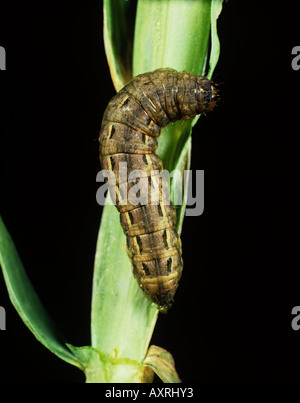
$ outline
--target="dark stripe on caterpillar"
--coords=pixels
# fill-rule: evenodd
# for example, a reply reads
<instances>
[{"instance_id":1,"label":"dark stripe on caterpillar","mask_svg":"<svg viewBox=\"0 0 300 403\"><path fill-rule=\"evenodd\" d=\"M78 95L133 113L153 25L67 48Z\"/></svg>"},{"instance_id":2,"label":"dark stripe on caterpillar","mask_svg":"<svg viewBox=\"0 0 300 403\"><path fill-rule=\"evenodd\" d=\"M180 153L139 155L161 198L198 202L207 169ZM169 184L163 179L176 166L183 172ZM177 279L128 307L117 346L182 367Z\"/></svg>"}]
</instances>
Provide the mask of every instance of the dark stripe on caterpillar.
<instances>
[{"instance_id":1,"label":"dark stripe on caterpillar","mask_svg":"<svg viewBox=\"0 0 300 403\"><path fill-rule=\"evenodd\" d=\"M172 258L169 258L167 261L167 271L170 272L171 272L172 268Z\"/></svg>"},{"instance_id":2,"label":"dark stripe on caterpillar","mask_svg":"<svg viewBox=\"0 0 300 403\"><path fill-rule=\"evenodd\" d=\"M111 131L109 136L110 140L112 138L115 131L115 128L113 124L111 127Z\"/></svg>"},{"instance_id":3,"label":"dark stripe on caterpillar","mask_svg":"<svg viewBox=\"0 0 300 403\"><path fill-rule=\"evenodd\" d=\"M165 229L162 235L163 242L165 246L166 249L168 249L169 245L168 247L167 233Z\"/></svg>"},{"instance_id":4,"label":"dark stripe on caterpillar","mask_svg":"<svg viewBox=\"0 0 300 403\"><path fill-rule=\"evenodd\" d=\"M146 275L149 276L150 275L150 271L146 264L143 262L142 263L143 269Z\"/></svg>"},{"instance_id":5,"label":"dark stripe on caterpillar","mask_svg":"<svg viewBox=\"0 0 300 403\"><path fill-rule=\"evenodd\" d=\"M137 280L142 290L150 300L158 304L161 311L166 311L170 306L175 294L182 273L183 265L181 254L181 241L176 229L176 212L173 204L167 205L162 203L164 190L159 186L159 199L155 204L143 205L120 204L120 202L128 193L133 184L122 181L121 174L118 170L120 162L127 162L127 176L132 171L138 169L143 171L143 175L149 179L146 183L149 203L151 202L150 189L155 186L150 175L152 171L161 171L163 167L160 158L156 155L157 141L163 127L174 121L181 119L193 119L197 114L209 112L217 103L217 91L215 85L205 77L194 75L185 71L180 73L170 68L165 68L142 74L132 80L111 99L104 113L100 135L100 158L102 169L112 170L115 174L118 191L116 206L120 213L120 219L122 227L126 236L127 252L133 267L133 274ZM110 189L114 184L109 182Z\"/></svg>"},{"instance_id":6,"label":"dark stripe on caterpillar","mask_svg":"<svg viewBox=\"0 0 300 403\"><path fill-rule=\"evenodd\" d=\"M163 216L163 212L160 204L158 204L157 207L158 211L158 215L161 216Z\"/></svg>"},{"instance_id":7,"label":"dark stripe on caterpillar","mask_svg":"<svg viewBox=\"0 0 300 403\"><path fill-rule=\"evenodd\" d=\"M145 154L144 153L143 157L142 157L145 164L146 165L148 165L148 162Z\"/></svg>"},{"instance_id":8,"label":"dark stripe on caterpillar","mask_svg":"<svg viewBox=\"0 0 300 403\"><path fill-rule=\"evenodd\" d=\"M134 222L134 220L131 212L129 210L128 214L129 220L130 218L130 223L133 224Z\"/></svg>"}]
</instances>

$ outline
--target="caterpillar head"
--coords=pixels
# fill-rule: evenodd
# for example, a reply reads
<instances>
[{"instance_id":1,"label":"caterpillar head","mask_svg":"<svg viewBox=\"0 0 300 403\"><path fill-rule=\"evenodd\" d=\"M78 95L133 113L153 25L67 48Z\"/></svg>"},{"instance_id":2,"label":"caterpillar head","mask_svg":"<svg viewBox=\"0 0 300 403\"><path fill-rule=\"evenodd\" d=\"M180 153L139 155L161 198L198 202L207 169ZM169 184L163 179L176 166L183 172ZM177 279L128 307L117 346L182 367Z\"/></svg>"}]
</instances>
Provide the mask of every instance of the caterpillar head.
<instances>
[{"instance_id":1,"label":"caterpillar head","mask_svg":"<svg viewBox=\"0 0 300 403\"><path fill-rule=\"evenodd\" d=\"M197 79L196 83L198 108L198 113L205 113L211 111L217 104L219 99L218 92L218 91L215 84L210 80L209 81L206 77L199 76Z\"/></svg>"}]
</instances>

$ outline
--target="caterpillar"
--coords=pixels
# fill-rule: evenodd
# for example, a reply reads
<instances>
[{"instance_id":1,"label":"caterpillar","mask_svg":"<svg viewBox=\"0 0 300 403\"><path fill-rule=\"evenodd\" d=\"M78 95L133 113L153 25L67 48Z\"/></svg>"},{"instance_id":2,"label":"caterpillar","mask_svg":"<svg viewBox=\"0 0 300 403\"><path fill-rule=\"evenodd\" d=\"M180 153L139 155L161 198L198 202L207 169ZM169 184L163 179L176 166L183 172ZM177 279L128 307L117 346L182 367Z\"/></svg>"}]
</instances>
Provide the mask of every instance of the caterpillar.
<instances>
[{"instance_id":1,"label":"caterpillar","mask_svg":"<svg viewBox=\"0 0 300 403\"><path fill-rule=\"evenodd\" d=\"M162 162L159 156L155 154L158 145L157 140L161 133L161 129L171 122L182 119L192 119L198 114L207 112L213 109L217 101L217 90L213 82L202 76L196 76L186 71L180 72L170 68L162 68L146 73L137 76L123 87L110 101L104 113L100 133L100 160L102 169L111 171L116 175L114 180L108 179L109 187L115 189L115 203L120 215L120 222L127 239L127 253L132 264L133 274L146 296L158 306L161 312L166 312L171 306L183 269L181 241L176 229L176 212L172 203L164 205L163 201L166 191L161 187L158 176L150 176L152 172L160 172L163 168ZM133 186L128 177L133 170L138 170L145 179L141 186L148 194L152 185L158 189L158 201L149 204L141 202L137 205L131 202L121 202ZM127 167L127 176L123 171L123 165Z\"/></svg>"}]
</instances>

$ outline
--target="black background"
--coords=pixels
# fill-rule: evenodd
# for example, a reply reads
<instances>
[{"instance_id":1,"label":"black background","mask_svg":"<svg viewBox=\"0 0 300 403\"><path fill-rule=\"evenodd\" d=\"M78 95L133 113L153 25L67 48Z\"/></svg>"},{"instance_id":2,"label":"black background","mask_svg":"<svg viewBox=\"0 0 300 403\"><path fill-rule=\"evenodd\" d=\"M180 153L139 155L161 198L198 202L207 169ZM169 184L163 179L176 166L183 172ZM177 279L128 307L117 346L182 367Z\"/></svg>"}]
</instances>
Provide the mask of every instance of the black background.
<instances>
[{"instance_id":1,"label":"black background","mask_svg":"<svg viewBox=\"0 0 300 403\"><path fill-rule=\"evenodd\" d=\"M182 235L185 268L174 306L169 314L159 318L151 343L167 348L174 355L178 372L184 382L211 383L298 383L300 378L300 333L291 329L292 307L300 305L298 213L298 134L300 72L291 69L291 49L300 44L300 35L296 9L291 1L285 9L270 2L248 0L226 2L219 20L221 56L213 79L220 84L222 101L217 109L207 117L203 116L193 132L193 169L205 169L205 213L199 217L186 217ZM93 260L101 210L94 199L98 185L95 180L99 168L98 155L98 136L103 111L114 92L104 51L102 33L102 1L0 2L0 45L7 50L7 71L0 74L0 139L1 214L12 236L32 282L46 307L68 340L74 345L89 345L89 321ZM37 342L22 322L9 301L4 282L0 277L0 305L5 307L7 315L7 330L0 332L0 383L41 383L84 382L84 377L79 370L60 360Z\"/></svg>"}]
</instances>

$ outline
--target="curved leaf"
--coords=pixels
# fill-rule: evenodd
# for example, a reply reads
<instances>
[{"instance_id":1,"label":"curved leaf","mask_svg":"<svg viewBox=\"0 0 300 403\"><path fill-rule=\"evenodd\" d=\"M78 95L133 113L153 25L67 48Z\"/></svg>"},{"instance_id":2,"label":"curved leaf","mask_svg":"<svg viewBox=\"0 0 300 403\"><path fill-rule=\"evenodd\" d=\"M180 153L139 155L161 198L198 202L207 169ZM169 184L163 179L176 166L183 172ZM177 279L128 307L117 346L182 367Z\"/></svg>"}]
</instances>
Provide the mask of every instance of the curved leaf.
<instances>
[{"instance_id":1,"label":"curved leaf","mask_svg":"<svg viewBox=\"0 0 300 403\"><path fill-rule=\"evenodd\" d=\"M220 53L220 43L217 32L217 20L222 10L222 6L223 0L213 0L211 6L211 47L209 65L209 71L207 77L211 79L213 73L218 61Z\"/></svg>"},{"instance_id":2,"label":"curved leaf","mask_svg":"<svg viewBox=\"0 0 300 403\"><path fill-rule=\"evenodd\" d=\"M68 348L64 338L61 334L45 309L29 280L14 244L0 216L0 262L9 295L11 301L24 323L39 341L53 353L65 361L82 369L82 365L76 357Z\"/></svg>"},{"instance_id":3,"label":"curved leaf","mask_svg":"<svg viewBox=\"0 0 300 403\"><path fill-rule=\"evenodd\" d=\"M175 363L173 358L171 354L166 350L158 346L152 345L149 349L146 357L143 364L145 368L149 368L156 373L159 378L165 383L180 383L181 381L176 371L175 367ZM149 381L152 377L150 372L145 370L145 381Z\"/></svg>"},{"instance_id":4,"label":"curved leaf","mask_svg":"<svg viewBox=\"0 0 300 403\"><path fill-rule=\"evenodd\" d=\"M117 5L115 1L108 0L104 0L103 7L103 15L104 19L103 24L103 33L105 49L112 79L117 92L132 78L132 54L136 0L118 0Z\"/></svg>"}]
</instances>

